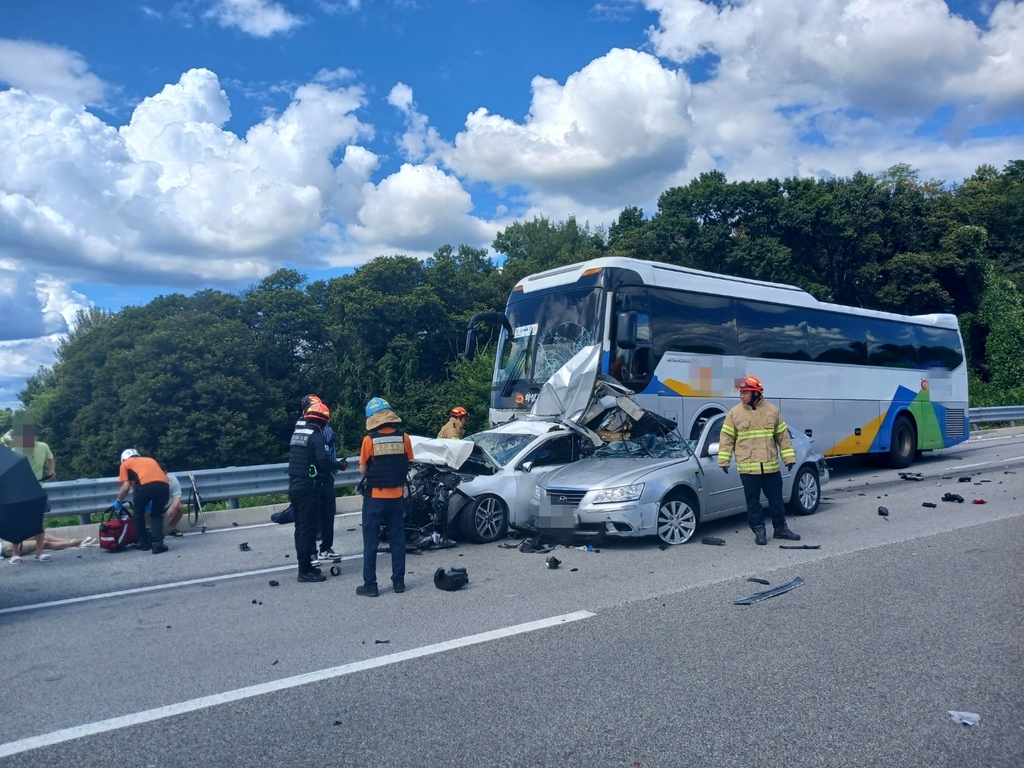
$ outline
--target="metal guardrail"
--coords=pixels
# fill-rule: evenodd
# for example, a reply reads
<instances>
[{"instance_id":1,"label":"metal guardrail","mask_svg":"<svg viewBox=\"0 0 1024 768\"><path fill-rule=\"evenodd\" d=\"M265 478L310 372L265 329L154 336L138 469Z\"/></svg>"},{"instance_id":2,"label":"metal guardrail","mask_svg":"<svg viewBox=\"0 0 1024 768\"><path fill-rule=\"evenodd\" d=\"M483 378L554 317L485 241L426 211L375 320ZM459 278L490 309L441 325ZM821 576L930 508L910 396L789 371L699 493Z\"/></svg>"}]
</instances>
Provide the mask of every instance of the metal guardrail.
<instances>
[{"instance_id":1,"label":"metal guardrail","mask_svg":"<svg viewBox=\"0 0 1024 768\"><path fill-rule=\"evenodd\" d=\"M969 417L971 426L975 428L982 423L993 423L1008 422L1016 428L1018 421L1024 421L1024 406L1000 406L998 407L982 407L969 409Z\"/></svg>"},{"instance_id":2,"label":"metal guardrail","mask_svg":"<svg viewBox=\"0 0 1024 768\"><path fill-rule=\"evenodd\" d=\"M191 471L203 502L228 500L231 508L237 507L238 499L249 496L258 496L288 492L287 463ZM120 486L116 477L53 482L44 484L50 503L50 510L45 517L79 515L86 524L90 514L106 510L117 496ZM356 468L335 474L335 487L351 487L357 484L360 476ZM187 503L191 488L187 472L170 472L175 475L181 484L183 505ZM358 456L347 459L350 467L358 466Z\"/></svg>"}]
</instances>

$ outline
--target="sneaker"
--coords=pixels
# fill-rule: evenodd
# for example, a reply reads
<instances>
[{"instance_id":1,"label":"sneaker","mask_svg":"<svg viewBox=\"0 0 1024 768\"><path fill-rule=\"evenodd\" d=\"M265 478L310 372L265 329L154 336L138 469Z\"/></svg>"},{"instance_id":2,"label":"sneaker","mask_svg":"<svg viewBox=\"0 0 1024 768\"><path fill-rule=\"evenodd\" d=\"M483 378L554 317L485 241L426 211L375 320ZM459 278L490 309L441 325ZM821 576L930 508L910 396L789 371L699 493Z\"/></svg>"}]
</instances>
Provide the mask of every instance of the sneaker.
<instances>
[{"instance_id":1,"label":"sneaker","mask_svg":"<svg viewBox=\"0 0 1024 768\"><path fill-rule=\"evenodd\" d=\"M393 580L393 591L396 593L402 593L405 591L405 587L404 580Z\"/></svg>"},{"instance_id":2,"label":"sneaker","mask_svg":"<svg viewBox=\"0 0 1024 768\"><path fill-rule=\"evenodd\" d=\"M319 554L319 559L322 560L331 560L331 561L340 559L341 555L333 551L333 549L329 549L327 550L322 550Z\"/></svg>"},{"instance_id":3,"label":"sneaker","mask_svg":"<svg viewBox=\"0 0 1024 768\"><path fill-rule=\"evenodd\" d=\"M300 583L308 583L323 582L328 578L320 572L315 570L305 573L299 573L296 580Z\"/></svg>"},{"instance_id":4,"label":"sneaker","mask_svg":"<svg viewBox=\"0 0 1024 768\"><path fill-rule=\"evenodd\" d=\"M377 583L375 582L367 582L357 587L356 594L360 596L376 597L379 593Z\"/></svg>"},{"instance_id":5,"label":"sneaker","mask_svg":"<svg viewBox=\"0 0 1024 768\"><path fill-rule=\"evenodd\" d=\"M162 542L154 542L151 546L151 552L154 554L158 554L163 553L168 551L168 547Z\"/></svg>"}]
</instances>

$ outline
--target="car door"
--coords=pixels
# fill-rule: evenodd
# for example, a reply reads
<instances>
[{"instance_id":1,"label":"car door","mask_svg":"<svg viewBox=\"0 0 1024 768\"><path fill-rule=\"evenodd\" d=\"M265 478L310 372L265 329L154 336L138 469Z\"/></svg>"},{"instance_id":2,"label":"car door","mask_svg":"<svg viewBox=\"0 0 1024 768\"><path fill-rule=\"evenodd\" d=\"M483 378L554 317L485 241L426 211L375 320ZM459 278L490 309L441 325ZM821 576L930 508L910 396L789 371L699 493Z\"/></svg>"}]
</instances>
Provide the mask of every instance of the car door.
<instances>
[{"instance_id":1,"label":"car door","mask_svg":"<svg viewBox=\"0 0 1024 768\"><path fill-rule=\"evenodd\" d=\"M516 464L515 478L516 482L516 510L510 510L510 518L513 522L527 519L530 509L530 504L536 485L550 472L573 461L575 457L575 446L577 442L574 434L566 432L561 434L545 435L543 441L532 446Z\"/></svg>"},{"instance_id":2,"label":"car door","mask_svg":"<svg viewBox=\"0 0 1024 768\"><path fill-rule=\"evenodd\" d=\"M705 425L697 446L697 457L704 471L704 482L707 490L708 506L703 517L708 518L733 514L746 509L744 492L735 464L735 459L731 460L728 475L717 464L721 429L725 418L725 414L719 414L708 421Z\"/></svg>"}]
</instances>

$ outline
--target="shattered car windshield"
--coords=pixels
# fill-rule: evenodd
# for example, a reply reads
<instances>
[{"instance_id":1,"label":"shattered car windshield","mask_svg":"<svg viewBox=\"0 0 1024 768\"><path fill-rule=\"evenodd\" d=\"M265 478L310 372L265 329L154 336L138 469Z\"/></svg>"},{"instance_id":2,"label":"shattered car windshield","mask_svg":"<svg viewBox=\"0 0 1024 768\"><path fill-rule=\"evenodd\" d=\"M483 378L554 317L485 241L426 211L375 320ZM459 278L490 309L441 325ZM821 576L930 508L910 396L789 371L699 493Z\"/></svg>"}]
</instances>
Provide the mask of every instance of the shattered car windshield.
<instances>
[{"instance_id":1,"label":"shattered car windshield","mask_svg":"<svg viewBox=\"0 0 1024 768\"><path fill-rule=\"evenodd\" d=\"M530 434L506 433L478 433L467 438L480 445L501 467L507 464L526 446L536 439L536 435Z\"/></svg>"},{"instance_id":2,"label":"shattered car windshield","mask_svg":"<svg viewBox=\"0 0 1024 768\"><path fill-rule=\"evenodd\" d=\"M597 458L640 458L647 457L660 459L671 458L685 459L693 455L693 442L679 438L674 435L667 438L653 434L648 434L634 439L630 438L611 441L598 448L593 455Z\"/></svg>"}]
</instances>

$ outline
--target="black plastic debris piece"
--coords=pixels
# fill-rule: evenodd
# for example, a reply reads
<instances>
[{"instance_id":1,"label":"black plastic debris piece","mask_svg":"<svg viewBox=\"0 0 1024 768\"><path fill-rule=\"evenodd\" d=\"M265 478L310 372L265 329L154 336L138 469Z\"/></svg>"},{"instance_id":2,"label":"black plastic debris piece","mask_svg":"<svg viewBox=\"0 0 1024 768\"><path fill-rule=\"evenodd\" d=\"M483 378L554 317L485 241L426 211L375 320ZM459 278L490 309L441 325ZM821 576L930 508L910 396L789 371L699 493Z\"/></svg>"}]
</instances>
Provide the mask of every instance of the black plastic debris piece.
<instances>
[{"instance_id":1,"label":"black plastic debris piece","mask_svg":"<svg viewBox=\"0 0 1024 768\"><path fill-rule=\"evenodd\" d=\"M335 726L337 726L342 725L342 721L338 720L335 720L333 724Z\"/></svg>"},{"instance_id":2,"label":"black plastic debris piece","mask_svg":"<svg viewBox=\"0 0 1024 768\"><path fill-rule=\"evenodd\" d=\"M339 576L341 572L341 568L337 565L333 565L330 569L331 576Z\"/></svg>"},{"instance_id":3,"label":"black plastic debris piece","mask_svg":"<svg viewBox=\"0 0 1024 768\"><path fill-rule=\"evenodd\" d=\"M272 587L277 587L279 586L279 582L275 580L270 580L268 584Z\"/></svg>"},{"instance_id":4,"label":"black plastic debris piece","mask_svg":"<svg viewBox=\"0 0 1024 768\"><path fill-rule=\"evenodd\" d=\"M252 604L257 604L257 600L255 599L251 600Z\"/></svg>"},{"instance_id":5,"label":"black plastic debris piece","mask_svg":"<svg viewBox=\"0 0 1024 768\"><path fill-rule=\"evenodd\" d=\"M375 639L375 644L389 644L391 640L387 639L383 640L377 639L376 641Z\"/></svg>"},{"instance_id":6,"label":"black plastic debris piece","mask_svg":"<svg viewBox=\"0 0 1024 768\"><path fill-rule=\"evenodd\" d=\"M579 569L575 567L570 569L572 573L573 572L577 572Z\"/></svg>"},{"instance_id":7,"label":"black plastic debris piece","mask_svg":"<svg viewBox=\"0 0 1024 768\"><path fill-rule=\"evenodd\" d=\"M1008 471L1004 471L1004 475L1015 474L1016 474L1016 472L1007 470Z\"/></svg>"},{"instance_id":8,"label":"black plastic debris piece","mask_svg":"<svg viewBox=\"0 0 1024 768\"><path fill-rule=\"evenodd\" d=\"M520 552L527 553L547 553L551 551L551 548L543 545L538 537L533 539L527 538L519 545Z\"/></svg>"},{"instance_id":9,"label":"black plastic debris piece","mask_svg":"<svg viewBox=\"0 0 1024 768\"><path fill-rule=\"evenodd\" d=\"M462 588L469 581L466 568L450 568L447 572L442 568L438 568L434 574L434 583L437 588L446 591L456 591Z\"/></svg>"},{"instance_id":10,"label":"black plastic debris piece","mask_svg":"<svg viewBox=\"0 0 1024 768\"><path fill-rule=\"evenodd\" d=\"M887 507L883 506L879 506L877 511L880 516L886 517L889 515L889 511Z\"/></svg>"},{"instance_id":11,"label":"black plastic debris piece","mask_svg":"<svg viewBox=\"0 0 1024 768\"><path fill-rule=\"evenodd\" d=\"M923 477L921 473L903 472L898 473L900 478L904 480L915 481L923 481Z\"/></svg>"},{"instance_id":12,"label":"black plastic debris piece","mask_svg":"<svg viewBox=\"0 0 1024 768\"><path fill-rule=\"evenodd\" d=\"M716 546L723 546L726 544L725 540L717 537L711 536L704 536L701 540L701 544Z\"/></svg>"},{"instance_id":13,"label":"black plastic debris piece","mask_svg":"<svg viewBox=\"0 0 1024 768\"><path fill-rule=\"evenodd\" d=\"M546 560L547 566L550 569L557 569L562 562L553 556L549 556Z\"/></svg>"},{"instance_id":14,"label":"black plastic debris piece","mask_svg":"<svg viewBox=\"0 0 1024 768\"><path fill-rule=\"evenodd\" d=\"M167 630L168 629L172 628L172 625L166 625Z\"/></svg>"},{"instance_id":15,"label":"black plastic debris piece","mask_svg":"<svg viewBox=\"0 0 1024 768\"><path fill-rule=\"evenodd\" d=\"M276 660L271 664L273 665L277 665L279 661L280 660Z\"/></svg>"},{"instance_id":16,"label":"black plastic debris piece","mask_svg":"<svg viewBox=\"0 0 1024 768\"><path fill-rule=\"evenodd\" d=\"M866 493L858 493L858 496L866 496Z\"/></svg>"},{"instance_id":17,"label":"black plastic debris piece","mask_svg":"<svg viewBox=\"0 0 1024 768\"><path fill-rule=\"evenodd\" d=\"M973 478L972 476L962 476L958 478L958 482L961 483L968 483L972 482Z\"/></svg>"},{"instance_id":18,"label":"black plastic debris piece","mask_svg":"<svg viewBox=\"0 0 1024 768\"><path fill-rule=\"evenodd\" d=\"M751 577L746 580L749 582L756 583L764 585L768 585L771 583L767 580L754 577Z\"/></svg>"},{"instance_id":19,"label":"black plastic debris piece","mask_svg":"<svg viewBox=\"0 0 1024 768\"><path fill-rule=\"evenodd\" d=\"M929 508L936 508L937 504L930 502L924 502L923 504L922 502L922 507Z\"/></svg>"},{"instance_id":20,"label":"black plastic debris piece","mask_svg":"<svg viewBox=\"0 0 1024 768\"><path fill-rule=\"evenodd\" d=\"M357 529L353 528L347 528L346 531L349 532L353 532Z\"/></svg>"},{"instance_id":21,"label":"black plastic debris piece","mask_svg":"<svg viewBox=\"0 0 1024 768\"><path fill-rule=\"evenodd\" d=\"M243 542L239 544L238 549L241 551L246 552L251 551L251 548L247 542Z\"/></svg>"},{"instance_id":22,"label":"black plastic debris piece","mask_svg":"<svg viewBox=\"0 0 1024 768\"><path fill-rule=\"evenodd\" d=\"M238 527L240 525L236 522L232 522L232 526L234 527Z\"/></svg>"},{"instance_id":23,"label":"black plastic debris piece","mask_svg":"<svg viewBox=\"0 0 1024 768\"><path fill-rule=\"evenodd\" d=\"M986 483L990 483L993 481L990 479L982 479L979 481L979 484Z\"/></svg>"},{"instance_id":24,"label":"black plastic debris piece","mask_svg":"<svg viewBox=\"0 0 1024 768\"><path fill-rule=\"evenodd\" d=\"M290 555L289 554L285 554L285 559L290 558Z\"/></svg>"},{"instance_id":25,"label":"black plastic debris piece","mask_svg":"<svg viewBox=\"0 0 1024 768\"><path fill-rule=\"evenodd\" d=\"M943 496L941 500L945 502L950 502L963 503L964 499L961 495L947 492Z\"/></svg>"},{"instance_id":26,"label":"black plastic debris piece","mask_svg":"<svg viewBox=\"0 0 1024 768\"><path fill-rule=\"evenodd\" d=\"M804 581L801 577L797 576L788 582L768 590L761 591L748 596L734 599L733 603L739 605L750 605L775 596L780 595L799 587L803 585Z\"/></svg>"},{"instance_id":27,"label":"black plastic debris piece","mask_svg":"<svg viewBox=\"0 0 1024 768\"><path fill-rule=\"evenodd\" d=\"M803 545L780 545L779 549L809 549L807 550L820 549L820 545L801 544Z\"/></svg>"}]
</instances>

